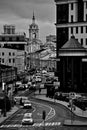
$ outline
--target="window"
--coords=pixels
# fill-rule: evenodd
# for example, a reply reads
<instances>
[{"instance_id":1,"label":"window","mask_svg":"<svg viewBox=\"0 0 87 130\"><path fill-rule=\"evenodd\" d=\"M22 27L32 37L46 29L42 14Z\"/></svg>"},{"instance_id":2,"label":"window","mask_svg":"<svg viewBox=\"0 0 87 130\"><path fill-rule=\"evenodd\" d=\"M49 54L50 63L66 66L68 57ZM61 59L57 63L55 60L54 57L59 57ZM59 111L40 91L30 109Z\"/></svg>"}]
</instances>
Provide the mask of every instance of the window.
<instances>
[{"instance_id":1,"label":"window","mask_svg":"<svg viewBox=\"0 0 87 130\"><path fill-rule=\"evenodd\" d=\"M78 27L76 27L76 33L78 33Z\"/></svg>"},{"instance_id":2,"label":"window","mask_svg":"<svg viewBox=\"0 0 87 130\"><path fill-rule=\"evenodd\" d=\"M2 56L4 56L4 52L2 52Z\"/></svg>"},{"instance_id":3,"label":"window","mask_svg":"<svg viewBox=\"0 0 87 130\"><path fill-rule=\"evenodd\" d=\"M86 39L86 46L87 44L87 37Z\"/></svg>"},{"instance_id":4,"label":"window","mask_svg":"<svg viewBox=\"0 0 87 130\"><path fill-rule=\"evenodd\" d=\"M87 13L86 15L86 22L87 20Z\"/></svg>"},{"instance_id":5,"label":"window","mask_svg":"<svg viewBox=\"0 0 87 130\"><path fill-rule=\"evenodd\" d=\"M71 10L73 10L73 3L71 3Z\"/></svg>"},{"instance_id":6,"label":"window","mask_svg":"<svg viewBox=\"0 0 87 130\"><path fill-rule=\"evenodd\" d=\"M83 33L83 27L81 27L81 33Z\"/></svg>"},{"instance_id":7,"label":"window","mask_svg":"<svg viewBox=\"0 0 87 130\"><path fill-rule=\"evenodd\" d=\"M0 35L0 41L2 41L2 37Z\"/></svg>"},{"instance_id":8,"label":"window","mask_svg":"<svg viewBox=\"0 0 87 130\"><path fill-rule=\"evenodd\" d=\"M11 52L9 52L9 56L11 56Z\"/></svg>"},{"instance_id":9,"label":"window","mask_svg":"<svg viewBox=\"0 0 87 130\"><path fill-rule=\"evenodd\" d=\"M15 63L15 59L13 59L13 63Z\"/></svg>"},{"instance_id":10,"label":"window","mask_svg":"<svg viewBox=\"0 0 87 130\"><path fill-rule=\"evenodd\" d=\"M81 39L81 45L83 45L83 39Z\"/></svg>"},{"instance_id":11,"label":"window","mask_svg":"<svg viewBox=\"0 0 87 130\"><path fill-rule=\"evenodd\" d=\"M73 34L73 27L71 27L71 34Z\"/></svg>"},{"instance_id":12,"label":"window","mask_svg":"<svg viewBox=\"0 0 87 130\"><path fill-rule=\"evenodd\" d=\"M86 10L87 8L87 1L86 3Z\"/></svg>"},{"instance_id":13,"label":"window","mask_svg":"<svg viewBox=\"0 0 87 130\"><path fill-rule=\"evenodd\" d=\"M86 34L87 32L87 25L86 27Z\"/></svg>"},{"instance_id":14,"label":"window","mask_svg":"<svg viewBox=\"0 0 87 130\"><path fill-rule=\"evenodd\" d=\"M71 22L73 22L73 15L71 15Z\"/></svg>"},{"instance_id":15,"label":"window","mask_svg":"<svg viewBox=\"0 0 87 130\"><path fill-rule=\"evenodd\" d=\"M5 37L5 41L9 41L9 37Z\"/></svg>"},{"instance_id":16,"label":"window","mask_svg":"<svg viewBox=\"0 0 87 130\"><path fill-rule=\"evenodd\" d=\"M9 63L11 63L11 59L9 59Z\"/></svg>"},{"instance_id":17,"label":"window","mask_svg":"<svg viewBox=\"0 0 87 130\"><path fill-rule=\"evenodd\" d=\"M15 56L15 53L13 51L13 56Z\"/></svg>"},{"instance_id":18,"label":"window","mask_svg":"<svg viewBox=\"0 0 87 130\"><path fill-rule=\"evenodd\" d=\"M2 63L4 63L4 59L2 59Z\"/></svg>"},{"instance_id":19,"label":"window","mask_svg":"<svg viewBox=\"0 0 87 130\"><path fill-rule=\"evenodd\" d=\"M1 57L0 59L0 65L1 63Z\"/></svg>"}]
</instances>

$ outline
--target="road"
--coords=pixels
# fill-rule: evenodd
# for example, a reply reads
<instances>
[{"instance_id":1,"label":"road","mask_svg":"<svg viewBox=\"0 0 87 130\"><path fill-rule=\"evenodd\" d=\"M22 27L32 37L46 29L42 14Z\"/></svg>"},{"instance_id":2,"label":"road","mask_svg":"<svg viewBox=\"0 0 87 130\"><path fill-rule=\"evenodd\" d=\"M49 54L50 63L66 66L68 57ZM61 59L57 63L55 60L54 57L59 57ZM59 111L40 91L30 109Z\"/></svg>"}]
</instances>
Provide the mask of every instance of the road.
<instances>
[{"instance_id":1,"label":"road","mask_svg":"<svg viewBox=\"0 0 87 130\"><path fill-rule=\"evenodd\" d=\"M8 130L6 129L11 130L44 130L42 129L47 130L86 130L87 128L87 127L71 127L63 126L63 123L65 119L71 119L71 112L65 107L60 104L57 104L46 101L41 100L33 98L32 98L30 93L28 92L30 91L26 91L24 95L29 96L30 101L31 99L32 105L32 109L29 109L19 108L19 110L9 118L5 121L3 123L0 127L0 130ZM34 121L35 123L31 126L23 126L22 127L21 122L23 118L24 113L26 113L27 112L32 112L33 114ZM44 123L42 117L42 113L44 109L46 112L45 126L44 128ZM73 114L73 119L78 120L86 121L85 120L84 118L80 118L74 115Z\"/></svg>"}]
</instances>

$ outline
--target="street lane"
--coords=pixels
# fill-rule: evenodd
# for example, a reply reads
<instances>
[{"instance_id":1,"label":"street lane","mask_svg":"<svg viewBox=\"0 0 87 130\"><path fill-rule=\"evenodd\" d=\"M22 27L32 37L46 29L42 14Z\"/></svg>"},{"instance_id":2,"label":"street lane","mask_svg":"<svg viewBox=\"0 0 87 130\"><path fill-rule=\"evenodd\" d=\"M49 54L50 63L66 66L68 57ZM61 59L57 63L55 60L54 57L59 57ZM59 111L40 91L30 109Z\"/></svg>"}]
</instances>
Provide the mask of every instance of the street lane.
<instances>
[{"instance_id":1,"label":"street lane","mask_svg":"<svg viewBox=\"0 0 87 130\"><path fill-rule=\"evenodd\" d=\"M5 122L3 124L0 128L0 130L28 130L42 130L44 126L42 118L42 111L45 110L46 110L46 116L47 114L46 118L45 125L45 130L86 130L87 128L87 127L81 127L77 126L75 127L63 126L63 123L65 119L71 119L71 112L65 107L60 104L57 104L46 101L44 101L37 99L31 98L31 95L30 97L29 95L29 91L26 91L26 96L29 96L29 99L30 100L31 100L33 107L33 109L31 110L24 109L20 108L19 111ZM31 112L33 112L33 117L35 121L34 125L32 126L24 126L24 128L21 124L21 121L23 117L24 113L29 112L33 111ZM73 119L79 120L86 121L84 118L80 118L74 115L73 114Z\"/></svg>"}]
</instances>

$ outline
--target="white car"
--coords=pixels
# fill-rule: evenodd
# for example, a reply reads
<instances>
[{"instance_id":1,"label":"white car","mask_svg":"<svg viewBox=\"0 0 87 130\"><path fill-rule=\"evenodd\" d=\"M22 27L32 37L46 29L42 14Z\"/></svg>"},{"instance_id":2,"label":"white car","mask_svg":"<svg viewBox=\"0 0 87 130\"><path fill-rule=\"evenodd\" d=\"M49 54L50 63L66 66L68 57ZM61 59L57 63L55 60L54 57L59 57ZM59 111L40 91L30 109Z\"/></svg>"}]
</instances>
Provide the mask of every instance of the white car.
<instances>
[{"instance_id":1,"label":"white car","mask_svg":"<svg viewBox=\"0 0 87 130\"><path fill-rule=\"evenodd\" d=\"M33 125L34 123L34 121L32 117L32 113L25 113L23 118L22 121L22 125Z\"/></svg>"},{"instance_id":2,"label":"white car","mask_svg":"<svg viewBox=\"0 0 87 130\"><path fill-rule=\"evenodd\" d=\"M36 76L35 81L37 82L41 82L41 77L40 76Z\"/></svg>"},{"instance_id":3,"label":"white car","mask_svg":"<svg viewBox=\"0 0 87 130\"><path fill-rule=\"evenodd\" d=\"M25 100L24 104L24 108L32 108L32 105L30 101L29 100Z\"/></svg>"}]
</instances>

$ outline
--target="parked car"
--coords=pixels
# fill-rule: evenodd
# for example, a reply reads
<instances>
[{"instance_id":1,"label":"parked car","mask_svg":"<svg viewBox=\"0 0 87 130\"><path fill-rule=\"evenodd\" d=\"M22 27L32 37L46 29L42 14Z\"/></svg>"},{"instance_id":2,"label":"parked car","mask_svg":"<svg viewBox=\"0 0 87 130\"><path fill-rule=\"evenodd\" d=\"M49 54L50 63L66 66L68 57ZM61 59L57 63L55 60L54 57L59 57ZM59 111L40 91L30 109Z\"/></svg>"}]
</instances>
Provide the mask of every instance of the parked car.
<instances>
[{"instance_id":1,"label":"parked car","mask_svg":"<svg viewBox=\"0 0 87 130\"><path fill-rule=\"evenodd\" d=\"M24 104L24 108L32 108L32 105L30 101L29 100L25 100Z\"/></svg>"},{"instance_id":2,"label":"parked car","mask_svg":"<svg viewBox=\"0 0 87 130\"><path fill-rule=\"evenodd\" d=\"M32 113L25 113L23 118L22 121L22 125L33 125L34 123L34 121L32 117Z\"/></svg>"}]
</instances>

